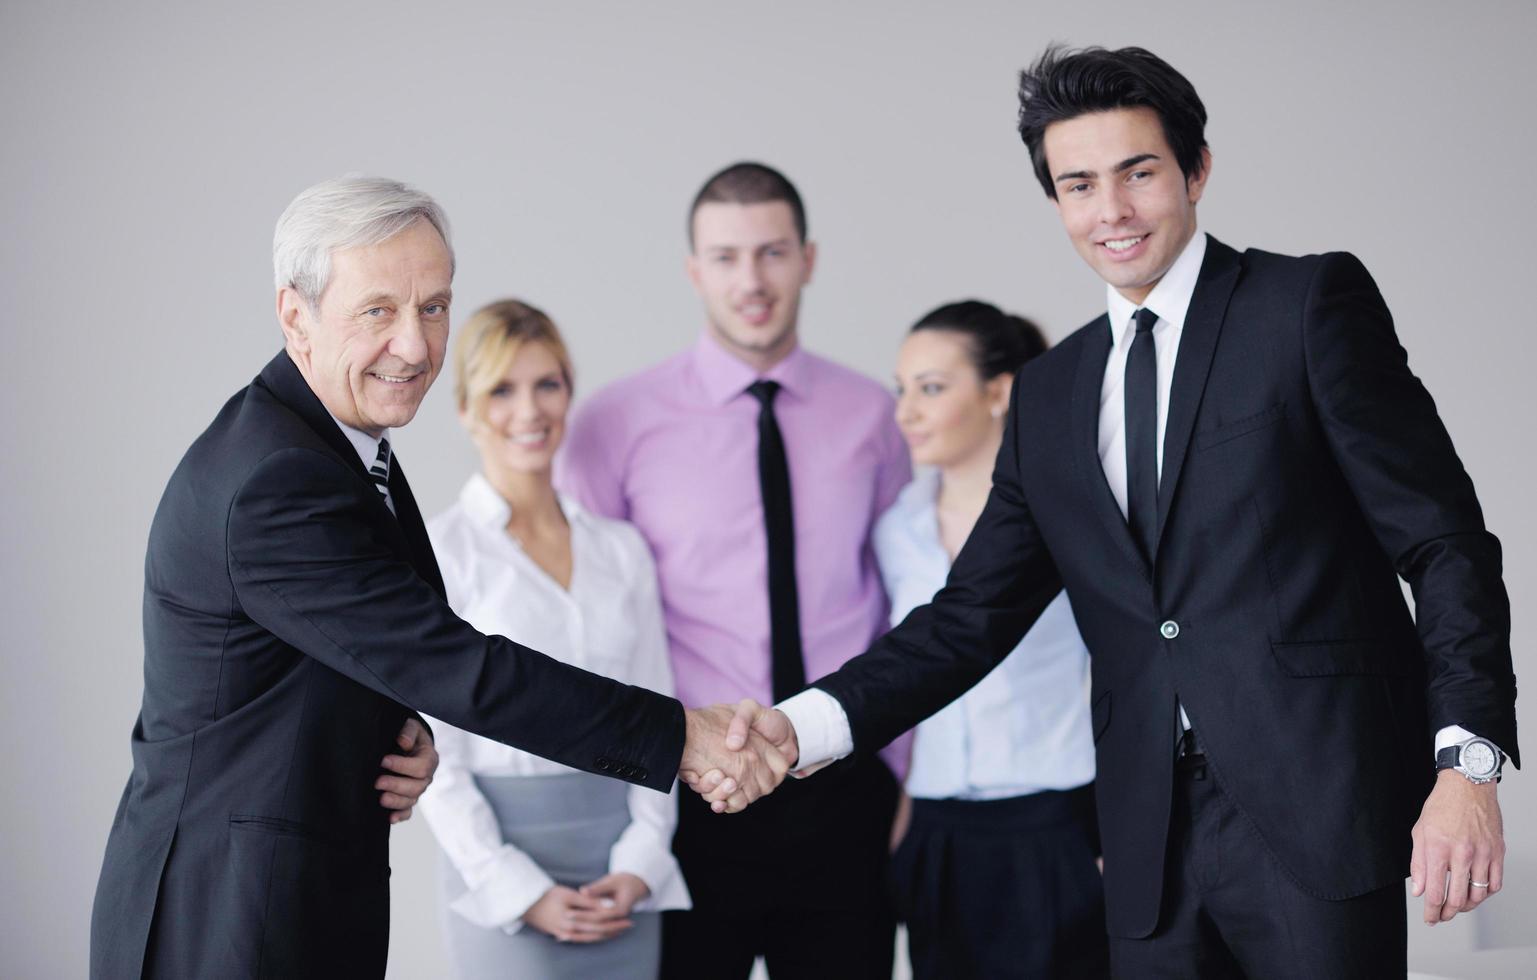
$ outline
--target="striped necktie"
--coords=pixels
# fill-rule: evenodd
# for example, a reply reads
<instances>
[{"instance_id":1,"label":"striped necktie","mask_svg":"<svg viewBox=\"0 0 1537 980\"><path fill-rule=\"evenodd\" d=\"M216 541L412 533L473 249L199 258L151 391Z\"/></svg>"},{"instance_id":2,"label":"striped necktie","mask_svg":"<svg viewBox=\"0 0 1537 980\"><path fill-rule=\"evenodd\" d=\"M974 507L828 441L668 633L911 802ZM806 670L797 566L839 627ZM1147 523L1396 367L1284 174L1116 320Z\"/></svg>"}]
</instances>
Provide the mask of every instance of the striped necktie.
<instances>
[{"instance_id":1,"label":"striped necktie","mask_svg":"<svg viewBox=\"0 0 1537 980\"><path fill-rule=\"evenodd\" d=\"M378 452L375 461L369 470L370 476L381 496L388 502L389 498L389 488L390 448L388 438L380 438Z\"/></svg>"}]
</instances>

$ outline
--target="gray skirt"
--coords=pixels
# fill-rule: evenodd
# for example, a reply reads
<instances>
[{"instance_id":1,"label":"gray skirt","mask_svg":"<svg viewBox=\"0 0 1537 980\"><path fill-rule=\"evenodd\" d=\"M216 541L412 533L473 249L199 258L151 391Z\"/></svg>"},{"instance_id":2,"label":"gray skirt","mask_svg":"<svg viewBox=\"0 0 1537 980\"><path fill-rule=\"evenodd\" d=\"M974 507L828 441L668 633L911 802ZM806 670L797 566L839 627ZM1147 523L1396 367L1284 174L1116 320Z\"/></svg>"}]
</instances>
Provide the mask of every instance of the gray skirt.
<instances>
[{"instance_id":1,"label":"gray skirt","mask_svg":"<svg viewBox=\"0 0 1537 980\"><path fill-rule=\"evenodd\" d=\"M627 783L582 772L528 777L474 777L497 818L505 841L521 849L559 884L574 888L606 875L611 848L630 822ZM461 980L587 980L598 977L620 980L655 980L659 968L661 921L659 913L633 913L633 927L613 939L595 943L563 943L527 925L513 934L473 925L447 907L468 889L446 857L440 859L445 938L451 962Z\"/></svg>"}]
</instances>

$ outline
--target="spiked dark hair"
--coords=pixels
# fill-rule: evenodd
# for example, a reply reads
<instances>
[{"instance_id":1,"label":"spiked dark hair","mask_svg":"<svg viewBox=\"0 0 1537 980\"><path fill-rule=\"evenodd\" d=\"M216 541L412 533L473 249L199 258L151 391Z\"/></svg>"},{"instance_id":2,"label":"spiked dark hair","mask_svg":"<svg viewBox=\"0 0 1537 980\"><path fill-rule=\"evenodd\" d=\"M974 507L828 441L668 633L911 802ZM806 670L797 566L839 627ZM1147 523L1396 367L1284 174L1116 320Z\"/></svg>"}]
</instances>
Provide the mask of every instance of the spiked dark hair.
<instances>
[{"instance_id":1,"label":"spiked dark hair","mask_svg":"<svg viewBox=\"0 0 1537 980\"><path fill-rule=\"evenodd\" d=\"M1086 114L1123 108L1151 107L1160 118L1166 139L1187 181L1202 172L1202 151L1207 145L1204 135L1207 113L1192 84L1165 61L1141 47L1127 47L1115 50L1094 47L1072 50L1053 44L1028 68L1020 72L1018 130L1031 155L1034 171L1047 195L1055 200L1057 192L1045 157L1043 136L1048 125Z\"/></svg>"}]
</instances>

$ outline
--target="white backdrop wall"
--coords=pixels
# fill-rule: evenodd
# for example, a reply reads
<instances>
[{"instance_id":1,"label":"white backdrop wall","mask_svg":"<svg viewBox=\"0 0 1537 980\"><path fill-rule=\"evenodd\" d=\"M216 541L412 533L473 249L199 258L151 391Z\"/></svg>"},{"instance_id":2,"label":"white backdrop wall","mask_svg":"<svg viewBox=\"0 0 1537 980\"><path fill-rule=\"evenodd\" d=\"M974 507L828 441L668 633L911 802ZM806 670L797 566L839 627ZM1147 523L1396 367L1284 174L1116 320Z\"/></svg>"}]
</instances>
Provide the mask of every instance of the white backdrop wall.
<instances>
[{"instance_id":1,"label":"white backdrop wall","mask_svg":"<svg viewBox=\"0 0 1537 980\"><path fill-rule=\"evenodd\" d=\"M83 976L90 904L105 835L130 765L128 743L141 689L140 565L149 521L172 466L222 402L279 349L268 258L272 223L298 189L347 170L395 175L437 194L454 222L459 260L455 321L485 301L513 294L545 307L570 335L580 394L690 343L700 326L698 304L682 276L684 207L705 175L733 160L756 157L781 167L801 186L822 261L802 308L807 346L885 379L902 329L936 303L975 294L1035 317L1058 339L1096 313L1103 291L1066 242L1014 132L1014 73L1049 41L1149 46L1186 73L1207 102L1215 163L1200 222L1230 244L1290 252L1353 249L1379 278L1415 367L1434 393L1506 552L1518 673L1535 669L1527 602L1537 584L1537 529L1531 516L1534 331L1528 309L1537 200L1530 177L1537 7L1525 2L1096 3L604 3L28 3L0 1L0 305L7 376L0 388L2 711L6 765L0 824L0 974L9 977ZM1411 950L1434 952L1528 943L1537 904L1537 791L1521 773L1502 785L1510 850L1506 890L1473 920L1411 933ZM419 819L396 833L391 975L442 974L431 869L435 847ZM442 382L396 443L427 514L445 507L474 462Z\"/></svg>"}]
</instances>

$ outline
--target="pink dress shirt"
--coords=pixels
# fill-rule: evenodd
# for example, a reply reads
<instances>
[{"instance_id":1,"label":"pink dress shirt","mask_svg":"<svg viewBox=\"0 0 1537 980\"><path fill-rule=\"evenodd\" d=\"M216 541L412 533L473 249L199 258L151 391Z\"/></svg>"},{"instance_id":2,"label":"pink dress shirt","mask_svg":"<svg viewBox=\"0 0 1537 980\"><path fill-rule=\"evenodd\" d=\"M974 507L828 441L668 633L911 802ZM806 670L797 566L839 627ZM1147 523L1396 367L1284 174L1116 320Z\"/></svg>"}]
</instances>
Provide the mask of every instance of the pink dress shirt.
<instances>
[{"instance_id":1,"label":"pink dress shirt","mask_svg":"<svg viewBox=\"0 0 1537 980\"><path fill-rule=\"evenodd\" d=\"M556 473L561 487L597 514L627 520L640 529L656 560L677 695L689 708L748 697L772 702L766 538L757 467L757 403L745 389L761 376L705 334L694 348L604 389L588 399L571 423ZM885 629L888 606L869 538L876 520L911 477L907 449L894 422L892 398L876 381L797 348L764 376L781 384L774 408L787 448L796 535L796 566L806 677L812 682L859 654ZM881 753L900 780L905 774L909 736L903 736Z\"/></svg>"}]
</instances>

